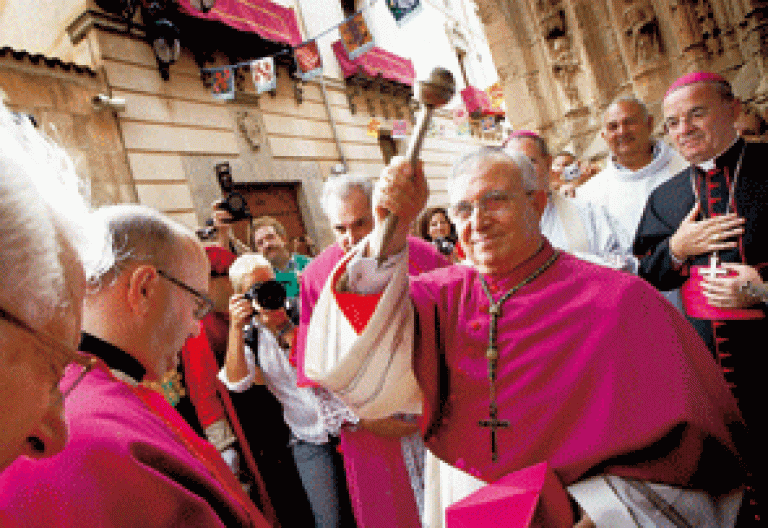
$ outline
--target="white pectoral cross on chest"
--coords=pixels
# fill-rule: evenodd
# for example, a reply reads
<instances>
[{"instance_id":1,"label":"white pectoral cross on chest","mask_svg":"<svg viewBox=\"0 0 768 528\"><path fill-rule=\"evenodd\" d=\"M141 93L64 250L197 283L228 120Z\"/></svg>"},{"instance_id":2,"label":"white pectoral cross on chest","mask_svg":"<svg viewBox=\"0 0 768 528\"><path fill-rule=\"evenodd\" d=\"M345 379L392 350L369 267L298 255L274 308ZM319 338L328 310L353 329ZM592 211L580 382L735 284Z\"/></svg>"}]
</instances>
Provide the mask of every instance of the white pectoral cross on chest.
<instances>
[{"instance_id":1,"label":"white pectoral cross on chest","mask_svg":"<svg viewBox=\"0 0 768 528\"><path fill-rule=\"evenodd\" d=\"M709 267L705 268L700 271L700 274L711 280L716 278L721 277L727 276L728 271L720 266L719 258L717 252L713 252L710 256L709 261Z\"/></svg>"}]
</instances>

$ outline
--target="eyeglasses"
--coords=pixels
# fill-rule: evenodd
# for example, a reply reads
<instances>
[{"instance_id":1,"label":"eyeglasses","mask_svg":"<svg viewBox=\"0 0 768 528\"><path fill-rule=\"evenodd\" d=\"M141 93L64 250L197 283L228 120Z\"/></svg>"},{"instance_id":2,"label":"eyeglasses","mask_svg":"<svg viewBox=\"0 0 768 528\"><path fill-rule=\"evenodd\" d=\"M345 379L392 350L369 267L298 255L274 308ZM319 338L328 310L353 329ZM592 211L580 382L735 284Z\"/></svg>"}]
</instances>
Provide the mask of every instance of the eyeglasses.
<instances>
[{"instance_id":1,"label":"eyeglasses","mask_svg":"<svg viewBox=\"0 0 768 528\"><path fill-rule=\"evenodd\" d=\"M698 106L693 108L692 108L682 114L682 116L669 116L664 122L664 131L668 134L673 129L677 128L682 120L688 123L695 123L707 117L710 112L710 108L702 106Z\"/></svg>"},{"instance_id":2,"label":"eyeglasses","mask_svg":"<svg viewBox=\"0 0 768 528\"><path fill-rule=\"evenodd\" d=\"M23 330L36 339L51 361L51 367L57 378L61 378L63 368L70 364L77 364L83 369L77 378L64 389L60 391L61 398L65 399L84 378L87 373L92 369L96 362L95 358L78 353L75 349L65 345L47 334L37 331L28 324L2 308L0 308L0 318ZM58 384L51 390L55 391L59 388Z\"/></svg>"},{"instance_id":3,"label":"eyeglasses","mask_svg":"<svg viewBox=\"0 0 768 528\"><path fill-rule=\"evenodd\" d=\"M213 310L215 303L209 297L181 281L177 279L160 269L157 269L158 274L173 284L191 294L195 297L196 307L193 312L194 317L199 320L203 318Z\"/></svg>"},{"instance_id":4,"label":"eyeglasses","mask_svg":"<svg viewBox=\"0 0 768 528\"><path fill-rule=\"evenodd\" d=\"M512 200L520 194L512 194L505 191L495 190L487 192L475 201L461 201L451 206L450 211L452 217L460 221L466 221L471 217L476 207L485 212L492 215L498 214L507 210ZM524 196L531 196L536 191L525 191Z\"/></svg>"}]
</instances>

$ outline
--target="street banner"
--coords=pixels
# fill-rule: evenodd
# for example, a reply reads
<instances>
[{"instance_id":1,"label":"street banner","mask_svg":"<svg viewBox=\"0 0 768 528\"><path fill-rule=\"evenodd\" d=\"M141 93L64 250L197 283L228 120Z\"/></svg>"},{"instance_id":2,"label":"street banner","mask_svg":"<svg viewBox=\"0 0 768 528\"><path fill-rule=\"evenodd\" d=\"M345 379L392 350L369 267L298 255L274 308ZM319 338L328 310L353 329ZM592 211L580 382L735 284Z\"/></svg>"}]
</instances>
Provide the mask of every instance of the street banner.
<instances>
[{"instance_id":1,"label":"street banner","mask_svg":"<svg viewBox=\"0 0 768 528\"><path fill-rule=\"evenodd\" d=\"M294 49L294 54L299 76L304 80L308 80L322 73L322 61L319 52L316 40L311 40Z\"/></svg>"},{"instance_id":2,"label":"street banner","mask_svg":"<svg viewBox=\"0 0 768 528\"><path fill-rule=\"evenodd\" d=\"M276 89L277 85L276 76L273 57L266 57L258 60L252 61L250 65L254 86L257 94Z\"/></svg>"},{"instance_id":3,"label":"street banner","mask_svg":"<svg viewBox=\"0 0 768 528\"><path fill-rule=\"evenodd\" d=\"M392 138L394 139L403 138L407 137L407 132L408 124L406 120L393 120L392 125Z\"/></svg>"},{"instance_id":4,"label":"street banner","mask_svg":"<svg viewBox=\"0 0 768 528\"><path fill-rule=\"evenodd\" d=\"M422 4L420 0L386 0L387 7L395 20L398 27L400 27L417 15L422 10Z\"/></svg>"},{"instance_id":5,"label":"street banner","mask_svg":"<svg viewBox=\"0 0 768 528\"><path fill-rule=\"evenodd\" d=\"M502 87L498 81L489 86L486 90L491 102L491 106L495 108L501 108L501 106L504 101L504 92Z\"/></svg>"},{"instance_id":6,"label":"street banner","mask_svg":"<svg viewBox=\"0 0 768 528\"><path fill-rule=\"evenodd\" d=\"M210 68L203 70L211 75L211 93L216 99L229 100L234 99L235 95L234 69L230 66L224 66L226 67Z\"/></svg>"},{"instance_id":7,"label":"street banner","mask_svg":"<svg viewBox=\"0 0 768 528\"><path fill-rule=\"evenodd\" d=\"M339 25L339 33L347 55L350 60L354 60L361 55L373 47L374 43L372 35L368 29L365 21L362 12L358 12L353 16Z\"/></svg>"},{"instance_id":8,"label":"street banner","mask_svg":"<svg viewBox=\"0 0 768 528\"><path fill-rule=\"evenodd\" d=\"M369 120L367 127L367 135L374 137L379 137L379 130L383 122L374 117Z\"/></svg>"}]
</instances>

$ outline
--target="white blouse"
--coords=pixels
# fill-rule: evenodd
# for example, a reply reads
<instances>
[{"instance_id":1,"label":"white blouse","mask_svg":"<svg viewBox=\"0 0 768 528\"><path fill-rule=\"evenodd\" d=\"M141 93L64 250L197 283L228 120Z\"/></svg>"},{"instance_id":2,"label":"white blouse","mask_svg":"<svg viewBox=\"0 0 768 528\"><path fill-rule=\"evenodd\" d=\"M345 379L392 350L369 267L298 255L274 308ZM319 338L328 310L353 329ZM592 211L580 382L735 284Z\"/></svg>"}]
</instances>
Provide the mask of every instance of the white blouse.
<instances>
[{"instance_id":1,"label":"white blouse","mask_svg":"<svg viewBox=\"0 0 768 528\"><path fill-rule=\"evenodd\" d=\"M259 363L268 389L281 403L286 424L297 438L306 442L317 444L327 443L331 436L337 436L341 427L346 423L357 424L360 419L341 400L323 388L305 387L298 387L296 369L289 362L288 351L281 348L273 334L261 326L258 326L258 351ZM250 346L245 344L245 353L248 375L236 382L231 382L226 375L226 366L217 375L229 390L235 392L244 392L253 384L256 374L256 358Z\"/></svg>"}]
</instances>

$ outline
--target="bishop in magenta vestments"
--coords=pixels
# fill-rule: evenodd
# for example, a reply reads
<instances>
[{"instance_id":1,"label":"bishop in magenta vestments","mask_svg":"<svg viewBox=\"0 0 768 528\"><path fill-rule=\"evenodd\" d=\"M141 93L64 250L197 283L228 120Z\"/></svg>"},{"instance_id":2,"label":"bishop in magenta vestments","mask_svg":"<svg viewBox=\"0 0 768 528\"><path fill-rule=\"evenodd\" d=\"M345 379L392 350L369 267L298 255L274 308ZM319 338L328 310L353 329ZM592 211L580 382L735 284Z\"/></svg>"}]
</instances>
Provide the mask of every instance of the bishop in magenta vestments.
<instances>
[{"instance_id":1,"label":"bishop in magenta vestments","mask_svg":"<svg viewBox=\"0 0 768 528\"><path fill-rule=\"evenodd\" d=\"M729 428L741 425L740 414L720 372L695 330L660 294L641 279L587 263L562 253L551 266L505 301L498 325L499 360L497 386L498 419L508 421L510 426L497 430L499 460L492 463L490 431L477 423L489 415L489 389L486 354L489 328L489 303L475 268L455 266L423 274L404 283L416 312L414 371L422 395L423 411L421 427L430 450L444 460L488 482L546 460L566 487L593 476L606 474L706 491L715 497L727 495L742 486L744 471ZM494 302L550 259L555 252L546 241L541 250L507 275L485 275ZM345 316L355 309L350 294L331 294ZM397 306L376 306L371 321L379 309L393 315ZM363 339L368 329L355 329ZM372 349L369 363L377 362Z\"/></svg>"}]
</instances>

